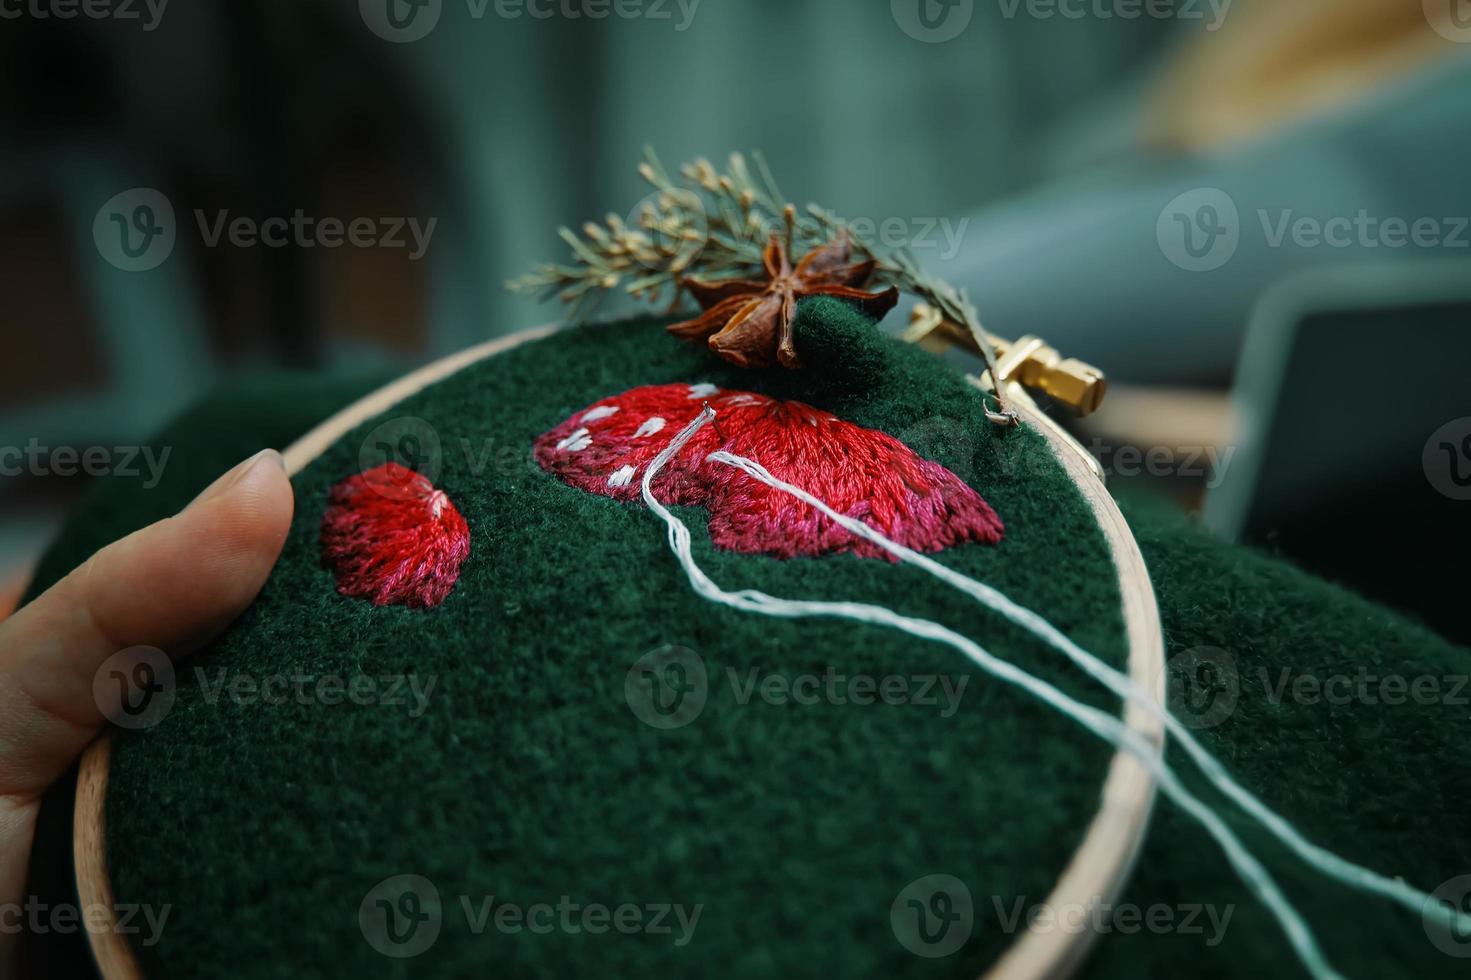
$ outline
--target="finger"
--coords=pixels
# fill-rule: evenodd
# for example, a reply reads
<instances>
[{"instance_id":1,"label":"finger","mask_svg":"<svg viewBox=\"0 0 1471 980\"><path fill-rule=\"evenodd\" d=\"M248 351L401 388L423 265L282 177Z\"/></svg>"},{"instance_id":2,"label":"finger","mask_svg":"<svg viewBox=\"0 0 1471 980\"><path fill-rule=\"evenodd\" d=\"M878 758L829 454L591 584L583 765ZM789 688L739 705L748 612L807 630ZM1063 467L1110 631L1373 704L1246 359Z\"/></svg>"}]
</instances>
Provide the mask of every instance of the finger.
<instances>
[{"instance_id":1,"label":"finger","mask_svg":"<svg viewBox=\"0 0 1471 980\"><path fill-rule=\"evenodd\" d=\"M295 501L279 454L267 450L225 474L178 515L150 526L106 547L41 596L0 625L0 904L21 902L40 797L106 725L93 693L93 677L112 654L138 644L158 647L175 657L187 654L222 629L250 603L263 584L284 543ZM14 963L16 936L0 934L0 976Z\"/></svg>"},{"instance_id":2,"label":"finger","mask_svg":"<svg viewBox=\"0 0 1471 980\"><path fill-rule=\"evenodd\" d=\"M93 679L100 666L116 652L138 645L158 646L174 657L185 655L229 624L256 596L283 546L295 502L279 453L267 451L244 462L215 482L180 514L143 529L103 549L52 588L0 625L0 908L22 902L40 796L103 729L105 718L93 695ZM0 933L0 977L15 971L17 936Z\"/></svg>"},{"instance_id":3,"label":"finger","mask_svg":"<svg viewBox=\"0 0 1471 980\"><path fill-rule=\"evenodd\" d=\"M188 654L220 631L254 599L279 555L291 518L294 498L279 454L268 450L237 466L205 491L181 513L143 529L108 546L0 626L0 798L34 800L68 767L107 723L93 693L94 678L101 665L116 652L135 646L156 646L175 658Z\"/></svg>"}]
</instances>

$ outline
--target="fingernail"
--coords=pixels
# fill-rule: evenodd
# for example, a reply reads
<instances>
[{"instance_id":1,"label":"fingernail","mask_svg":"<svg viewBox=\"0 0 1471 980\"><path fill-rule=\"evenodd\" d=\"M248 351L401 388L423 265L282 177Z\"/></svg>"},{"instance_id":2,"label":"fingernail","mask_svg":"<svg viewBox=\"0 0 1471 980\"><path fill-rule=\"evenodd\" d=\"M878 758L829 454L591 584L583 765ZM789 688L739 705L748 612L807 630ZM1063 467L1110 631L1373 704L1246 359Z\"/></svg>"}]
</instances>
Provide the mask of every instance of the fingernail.
<instances>
[{"instance_id":1,"label":"fingernail","mask_svg":"<svg viewBox=\"0 0 1471 980\"><path fill-rule=\"evenodd\" d=\"M197 496L188 506L191 507L216 497L231 490L244 481L251 478L264 469L273 469L284 472L285 468L284 459L275 449L266 449L243 461L224 474Z\"/></svg>"}]
</instances>

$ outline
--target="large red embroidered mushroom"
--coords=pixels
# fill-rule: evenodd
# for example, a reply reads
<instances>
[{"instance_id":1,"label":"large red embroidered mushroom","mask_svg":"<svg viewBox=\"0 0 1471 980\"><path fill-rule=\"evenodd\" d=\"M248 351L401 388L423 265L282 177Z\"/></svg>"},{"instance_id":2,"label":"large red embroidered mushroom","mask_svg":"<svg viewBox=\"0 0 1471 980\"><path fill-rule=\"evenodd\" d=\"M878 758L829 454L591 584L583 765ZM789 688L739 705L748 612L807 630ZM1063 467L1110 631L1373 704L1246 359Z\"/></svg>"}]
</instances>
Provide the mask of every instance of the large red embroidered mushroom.
<instances>
[{"instance_id":1,"label":"large red embroidered mushroom","mask_svg":"<svg viewBox=\"0 0 1471 980\"><path fill-rule=\"evenodd\" d=\"M586 407L534 441L534 456L541 467L571 486L626 502L640 501L644 468L708 403L718 414L655 477L651 490L665 504L704 506L709 512L709 530L715 545L733 551L787 558L849 552L866 557L893 558L874 544L861 540L802 502L727 465L706 461L718 448L759 462L778 478L801 487L841 513L865 521L891 539L916 551L933 552L965 542L997 543L1003 535L1003 523L983 498L944 466L921 458L893 436L850 423L803 403L703 384L644 386Z\"/></svg>"}]
</instances>

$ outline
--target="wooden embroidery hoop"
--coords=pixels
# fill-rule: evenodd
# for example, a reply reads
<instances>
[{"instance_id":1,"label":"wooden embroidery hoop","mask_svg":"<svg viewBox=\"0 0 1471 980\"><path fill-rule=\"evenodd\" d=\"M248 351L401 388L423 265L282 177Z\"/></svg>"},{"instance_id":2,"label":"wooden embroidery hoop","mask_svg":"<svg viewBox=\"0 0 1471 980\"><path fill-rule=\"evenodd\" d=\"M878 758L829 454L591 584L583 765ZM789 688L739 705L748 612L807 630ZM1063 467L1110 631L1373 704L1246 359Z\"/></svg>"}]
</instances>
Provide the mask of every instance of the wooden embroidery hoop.
<instances>
[{"instance_id":1,"label":"wooden embroidery hoop","mask_svg":"<svg viewBox=\"0 0 1471 980\"><path fill-rule=\"evenodd\" d=\"M1142 845L1156 790L1153 778L1135 758L1121 751L1112 758L1101 794L1100 805L1085 835L1045 902L1048 908L1090 909L1113 901L1121 891ZM1054 455L1079 488L1098 521L1117 567L1129 650L1128 675L1163 704L1164 655L1159 612L1143 558L1122 514L1085 458L1049 425L1040 424L1037 410L1020 399L1012 406L1023 420L1045 436ZM88 749L81 760L75 805L73 844L80 907L105 909L110 928L88 931L90 945L103 980L145 980L127 938L115 928L115 902L107 869L105 811L112 738L105 734ZM352 429L385 412L408 397L470 365L555 333L557 326L529 329L471 348L421 368L350 405L303 436L283 452L288 473L294 476ZM1077 930L1024 931L985 975L986 980L1037 980L1066 977L1077 969L1097 935L1089 929ZM1123 715L1128 726L1162 752L1165 737L1160 722L1132 702Z\"/></svg>"}]
</instances>

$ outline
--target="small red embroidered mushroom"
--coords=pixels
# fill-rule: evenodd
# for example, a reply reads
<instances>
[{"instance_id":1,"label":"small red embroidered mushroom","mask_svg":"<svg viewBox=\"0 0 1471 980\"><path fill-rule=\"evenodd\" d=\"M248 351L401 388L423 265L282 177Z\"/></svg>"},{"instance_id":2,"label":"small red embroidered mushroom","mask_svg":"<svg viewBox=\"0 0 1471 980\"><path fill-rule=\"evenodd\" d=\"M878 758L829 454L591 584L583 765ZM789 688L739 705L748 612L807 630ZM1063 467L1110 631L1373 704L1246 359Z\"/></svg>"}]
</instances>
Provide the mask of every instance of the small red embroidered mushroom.
<instances>
[{"instance_id":1,"label":"small red embroidered mushroom","mask_svg":"<svg viewBox=\"0 0 1471 980\"><path fill-rule=\"evenodd\" d=\"M875 294L860 289L873 275L875 263L872 259L853 263L851 242L845 234L810 252L793 269L781 238L773 234L763 254L766 281L732 279L706 283L689 277L682 283L705 311L700 317L669 326L669 332L690 339L708 338L708 346L723 359L745 368L766 367L776 362L787 368L799 368L802 362L796 350L794 328L796 300L820 294L854 301L869 317L882 318L898 303L899 293L895 287Z\"/></svg>"},{"instance_id":2,"label":"small red embroidered mushroom","mask_svg":"<svg viewBox=\"0 0 1471 980\"><path fill-rule=\"evenodd\" d=\"M400 604L413 608L431 608L440 605L453 589L470 547L468 526L453 503L424 476L396 463L388 463L341 480L332 487L321 527L320 544L323 560L336 574L338 591L345 596L367 599L378 605Z\"/></svg>"},{"instance_id":3,"label":"small red embroidered mushroom","mask_svg":"<svg viewBox=\"0 0 1471 980\"><path fill-rule=\"evenodd\" d=\"M534 455L540 466L571 486L626 502L639 502L645 467L709 403L718 414L655 477L651 490L663 504L706 506L712 540L725 550L787 558L845 552L894 560L889 553L847 531L806 504L735 469L706 459L717 448L757 461L778 478L805 489L840 513L865 521L891 539L920 552L933 552L966 542L996 543L1004 534L1000 518L976 491L939 463L923 459L891 435L853 424L804 404L702 383L640 387L585 408L534 441Z\"/></svg>"}]
</instances>

